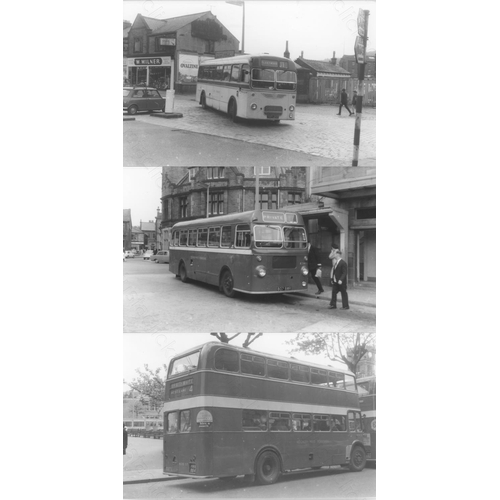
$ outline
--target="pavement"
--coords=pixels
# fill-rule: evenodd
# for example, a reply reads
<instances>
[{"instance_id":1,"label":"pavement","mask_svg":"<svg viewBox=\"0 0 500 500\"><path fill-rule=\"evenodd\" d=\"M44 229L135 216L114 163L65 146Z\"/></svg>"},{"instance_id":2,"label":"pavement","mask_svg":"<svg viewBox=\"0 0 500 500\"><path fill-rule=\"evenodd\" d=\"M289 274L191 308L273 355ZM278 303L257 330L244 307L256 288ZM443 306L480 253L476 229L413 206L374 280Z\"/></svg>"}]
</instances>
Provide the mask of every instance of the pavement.
<instances>
[{"instance_id":1,"label":"pavement","mask_svg":"<svg viewBox=\"0 0 500 500\"><path fill-rule=\"evenodd\" d=\"M263 121L241 121L235 124L224 113L210 109L203 109L195 100L195 95L175 95L174 111L183 115L181 120L159 120L160 114L136 114L136 121L173 128L177 131L183 131L246 142L250 144L263 145L329 159L330 166L350 166L352 162L353 141L355 120L346 113L337 117L338 107L330 105L297 104L295 121L283 121L279 124ZM359 166L376 166L376 108L364 108L362 113L359 159Z\"/></svg>"},{"instance_id":2,"label":"pavement","mask_svg":"<svg viewBox=\"0 0 500 500\"><path fill-rule=\"evenodd\" d=\"M349 305L359 305L371 307L376 307L376 288L362 285L351 285L347 289ZM298 292L293 295L303 296L311 298L315 298L326 301L330 301L331 297L331 287L325 286L324 289L324 293L318 295L314 294L317 290L314 284L308 283L308 291L304 292ZM340 297L340 292L337 297L337 306L341 308Z\"/></svg>"},{"instance_id":3,"label":"pavement","mask_svg":"<svg viewBox=\"0 0 500 500\"><path fill-rule=\"evenodd\" d=\"M147 469L143 470L123 470L123 484L133 484L163 481L185 479L180 477L163 475L163 469Z\"/></svg>"}]
</instances>

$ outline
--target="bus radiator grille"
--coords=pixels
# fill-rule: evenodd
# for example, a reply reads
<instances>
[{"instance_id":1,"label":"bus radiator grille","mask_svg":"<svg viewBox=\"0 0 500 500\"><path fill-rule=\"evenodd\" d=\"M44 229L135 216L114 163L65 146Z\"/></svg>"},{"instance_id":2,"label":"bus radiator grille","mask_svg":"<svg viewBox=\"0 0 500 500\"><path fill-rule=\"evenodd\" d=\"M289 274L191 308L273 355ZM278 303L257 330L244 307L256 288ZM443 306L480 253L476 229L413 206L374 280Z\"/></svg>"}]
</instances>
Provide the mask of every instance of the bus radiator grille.
<instances>
[{"instance_id":1,"label":"bus radiator grille","mask_svg":"<svg viewBox=\"0 0 500 500\"><path fill-rule=\"evenodd\" d=\"M283 107L281 106L271 106L269 105L264 107L264 113L267 114L271 114L269 113L276 114L274 113L281 114L283 111Z\"/></svg>"},{"instance_id":2,"label":"bus radiator grille","mask_svg":"<svg viewBox=\"0 0 500 500\"><path fill-rule=\"evenodd\" d=\"M273 256L272 261L272 265L273 269L292 269L296 267L296 257L294 256Z\"/></svg>"}]
</instances>

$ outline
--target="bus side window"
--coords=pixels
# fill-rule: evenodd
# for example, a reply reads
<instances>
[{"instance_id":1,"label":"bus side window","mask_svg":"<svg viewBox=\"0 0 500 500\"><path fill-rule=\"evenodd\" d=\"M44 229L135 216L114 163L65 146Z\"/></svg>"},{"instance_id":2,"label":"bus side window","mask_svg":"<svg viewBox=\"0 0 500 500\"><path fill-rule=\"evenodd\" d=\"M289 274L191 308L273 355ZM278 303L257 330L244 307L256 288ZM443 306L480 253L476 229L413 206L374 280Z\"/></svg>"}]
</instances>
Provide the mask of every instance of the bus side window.
<instances>
[{"instance_id":1,"label":"bus side window","mask_svg":"<svg viewBox=\"0 0 500 500\"><path fill-rule=\"evenodd\" d=\"M341 415L332 415L332 431L337 432L344 431L346 430L345 421L345 416Z\"/></svg>"},{"instance_id":2,"label":"bus side window","mask_svg":"<svg viewBox=\"0 0 500 500\"><path fill-rule=\"evenodd\" d=\"M242 426L243 430L254 430L267 431L267 412L259 410L252 410L244 409L242 413Z\"/></svg>"},{"instance_id":3,"label":"bus side window","mask_svg":"<svg viewBox=\"0 0 500 500\"><path fill-rule=\"evenodd\" d=\"M230 80L231 66L232 65L224 65L223 70L223 81L228 81Z\"/></svg>"},{"instance_id":4,"label":"bus side window","mask_svg":"<svg viewBox=\"0 0 500 500\"><path fill-rule=\"evenodd\" d=\"M188 246L196 246L197 232L196 228L188 231Z\"/></svg>"},{"instance_id":5,"label":"bus side window","mask_svg":"<svg viewBox=\"0 0 500 500\"><path fill-rule=\"evenodd\" d=\"M332 387L336 388L345 389L344 380L344 374L335 372L328 372L329 374L329 386Z\"/></svg>"},{"instance_id":6,"label":"bus side window","mask_svg":"<svg viewBox=\"0 0 500 500\"><path fill-rule=\"evenodd\" d=\"M327 386L328 384L327 371L314 368L311 368L311 383L317 385L322 385Z\"/></svg>"},{"instance_id":7,"label":"bus side window","mask_svg":"<svg viewBox=\"0 0 500 500\"><path fill-rule=\"evenodd\" d=\"M173 247L174 246L178 246L179 244L179 231L174 231L172 242Z\"/></svg>"},{"instance_id":8,"label":"bus side window","mask_svg":"<svg viewBox=\"0 0 500 500\"><path fill-rule=\"evenodd\" d=\"M167 418L168 425L167 428L167 432L170 433L176 433L178 429L178 413L176 412L175 412L168 413Z\"/></svg>"},{"instance_id":9,"label":"bus side window","mask_svg":"<svg viewBox=\"0 0 500 500\"><path fill-rule=\"evenodd\" d=\"M291 425L290 414L286 413L271 412L269 420L270 426L270 431L291 431Z\"/></svg>"},{"instance_id":10,"label":"bus side window","mask_svg":"<svg viewBox=\"0 0 500 500\"><path fill-rule=\"evenodd\" d=\"M210 229L209 227L208 247L219 247L220 245L220 238L221 228L219 227L211 227Z\"/></svg>"},{"instance_id":11,"label":"bus side window","mask_svg":"<svg viewBox=\"0 0 500 500\"><path fill-rule=\"evenodd\" d=\"M241 369L241 373L254 375L261 376L265 376L265 359L259 356L254 356L246 354L241 354L240 357Z\"/></svg>"},{"instance_id":12,"label":"bus side window","mask_svg":"<svg viewBox=\"0 0 500 500\"><path fill-rule=\"evenodd\" d=\"M312 427L311 426L311 416L308 414L293 414L292 417L292 427L294 431L311 431Z\"/></svg>"},{"instance_id":13,"label":"bus side window","mask_svg":"<svg viewBox=\"0 0 500 500\"><path fill-rule=\"evenodd\" d=\"M198 233L197 246L207 247L208 233L208 228L198 229Z\"/></svg>"},{"instance_id":14,"label":"bus side window","mask_svg":"<svg viewBox=\"0 0 500 500\"><path fill-rule=\"evenodd\" d=\"M223 66L221 65L219 66L217 66L215 72L214 80L221 81L223 80Z\"/></svg>"},{"instance_id":15,"label":"bus side window","mask_svg":"<svg viewBox=\"0 0 500 500\"><path fill-rule=\"evenodd\" d=\"M291 370L290 374L291 376L291 380L294 381L308 383L310 382L310 377L309 368L305 366L295 364L291 364Z\"/></svg>"},{"instance_id":16,"label":"bus side window","mask_svg":"<svg viewBox=\"0 0 500 500\"><path fill-rule=\"evenodd\" d=\"M233 65L232 68L231 74L230 81L237 82L239 82L240 78L240 73L241 65L237 64L238 65Z\"/></svg>"},{"instance_id":17,"label":"bus side window","mask_svg":"<svg viewBox=\"0 0 500 500\"><path fill-rule=\"evenodd\" d=\"M182 246L186 246L187 244L187 230L181 230L180 233L180 240L179 244Z\"/></svg>"},{"instance_id":18,"label":"bus side window","mask_svg":"<svg viewBox=\"0 0 500 500\"><path fill-rule=\"evenodd\" d=\"M221 241L221 246L224 247L230 247L231 245L231 226L223 226L222 228Z\"/></svg>"},{"instance_id":19,"label":"bus side window","mask_svg":"<svg viewBox=\"0 0 500 500\"><path fill-rule=\"evenodd\" d=\"M275 360L271 359L267 359L267 369L268 377L277 379L288 380L289 376L289 372L288 363Z\"/></svg>"},{"instance_id":20,"label":"bus side window","mask_svg":"<svg viewBox=\"0 0 500 500\"><path fill-rule=\"evenodd\" d=\"M215 356L215 369L218 370L233 372L239 372L239 357L238 352L232 350L221 348L216 351Z\"/></svg>"},{"instance_id":21,"label":"bus side window","mask_svg":"<svg viewBox=\"0 0 500 500\"><path fill-rule=\"evenodd\" d=\"M251 239L250 226L246 224L242 225L236 225L236 248L249 248L251 243Z\"/></svg>"},{"instance_id":22,"label":"bus side window","mask_svg":"<svg viewBox=\"0 0 500 500\"><path fill-rule=\"evenodd\" d=\"M249 65L245 64L243 64L242 67L240 78L242 82L247 83L249 83L250 79L250 70Z\"/></svg>"},{"instance_id":23,"label":"bus side window","mask_svg":"<svg viewBox=\"0 0 500 500\"><path fill-rule=\"evenodd\" d=\"M313 427L315 432L329 432L330 430L329 417L326 415L314 415L313 418Z\"/></svg>"}]
</instances>

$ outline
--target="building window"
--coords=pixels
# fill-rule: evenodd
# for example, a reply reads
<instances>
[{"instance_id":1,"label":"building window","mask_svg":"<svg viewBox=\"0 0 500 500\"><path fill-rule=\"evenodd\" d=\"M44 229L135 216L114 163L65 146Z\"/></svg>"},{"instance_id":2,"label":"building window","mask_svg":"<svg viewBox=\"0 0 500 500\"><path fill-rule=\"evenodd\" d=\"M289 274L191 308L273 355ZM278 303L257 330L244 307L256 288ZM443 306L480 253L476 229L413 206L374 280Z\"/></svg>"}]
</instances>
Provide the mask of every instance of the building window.
<instances>
[{"instance_id":1,"label":"building window","mask_svg":"<svg viewBox=\"0 0 500 500\"><path fill-rule=\"evenodd\" d=\"M224 178L224 167L207 167L207 179L211 179Z\"/></svg>"},{"instance_id":2,"label":"building window","mask_svg":"<svg viewBox=\"0 0 500 500\"><path fill-rule=\"evenodd\" d=\"M142 39L140 38L135 38L134 41L134 53L137 53L142 52Z\"/></svg>"},{"instance_id":3,"label":"building window","mask_svg":"<svg viewBox=\"0 0 500 500\"><path fill-rule=\"evenodd\" d=\"M210 194L209 201L209 214L213 215L216 214L222 214L224 213L223 206L223 193L212 193L214 194Z\"/></svg>"},{"instance_id":4,"label":"building window","mask_svg":"<svg viewBox=\"0 0 500 500\"><path fill-rule=\"evenodd\" d=\"M361 219L375 219L376 217L376 207L371 207L369 208L358 208L356 211L356 219L360 220Z\"/></svg>"},{"instance_id":5,"label":"building window","mask_svg":"<svg viewBox=\"0 0 500 500\"><path fill-rule=\"evenodd\" d=\"M189 175L189 180L190 182L193 181L196 173L196 167L191 167L188 169Z\"/></svg>"},{"instance_id":6,"label":"building window","mask_svg":"<svg viewBox=\"0 0 500 500\"><path fill-rule=\"evenodd\" d=\"M261 210L272 209L278 209L278 195L276 191L272 191L274 192L264 192L260 194L260 206Z\"/></svg>"},{"instance_id":7,"label":"building window","mask_svg":"<svg viewBox=\"0 0 500 500\"><path fill-rule=\"evenodd\" d=\"M180 198L180 217L182 218L186 218L187 216L187 207L188 203L187 201L187 197L184 197Z\"/></svg>"},{"instance_id":8,"label":"building window","mask_svg":"<svg viewBox=\"0 0 500 500\"><path fill-rule=\"evenodd\" d=\"M288 196L288 205L300 204L301 202L301 194L299 193L290 193L289 191Z\"/></svg>"},{"instance_id":9,"label":"building window","mask_svg":"<svg viewBox=\"0 0 500 500\"><path fill-rule=\"evenodd\" d=\"M210 40L207 40L206 43L205 52L208 53L214 53L215 51L215 42Z\"/></svg>"},{"instance_id":10,"label":"building window","mask_svg":"<svg viewBox=\"0 0 500 500\"><path fill-rule=\"evenodd\" d=\"M259 175L270 175L271 173L270 171L271 167L254 167L254 177L257 173L257 168L259 168Z\"/></svg>"}]
</instances>

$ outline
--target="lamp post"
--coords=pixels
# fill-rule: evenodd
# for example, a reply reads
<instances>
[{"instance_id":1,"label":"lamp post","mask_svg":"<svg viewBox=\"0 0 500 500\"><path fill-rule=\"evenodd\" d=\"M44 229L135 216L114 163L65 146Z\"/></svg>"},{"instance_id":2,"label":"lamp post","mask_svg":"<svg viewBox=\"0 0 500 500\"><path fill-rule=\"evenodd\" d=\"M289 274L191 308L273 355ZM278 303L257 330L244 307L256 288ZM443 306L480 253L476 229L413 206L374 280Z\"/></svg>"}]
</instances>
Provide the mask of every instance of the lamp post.
<instances>
[{"instance_id":1,"label":"lamp post","mask_svg":"<svg viewBox=\"0 0 500 500\"><path fill-rule=\"evenodd\" d=\"M242 27L242 44L241 53L244 53L245 49L244 47L245 31L245 4L243 0L226 0L226 3L231 4L238 6L240 6L243 8Z\"/></svg>"}]
</instances>

